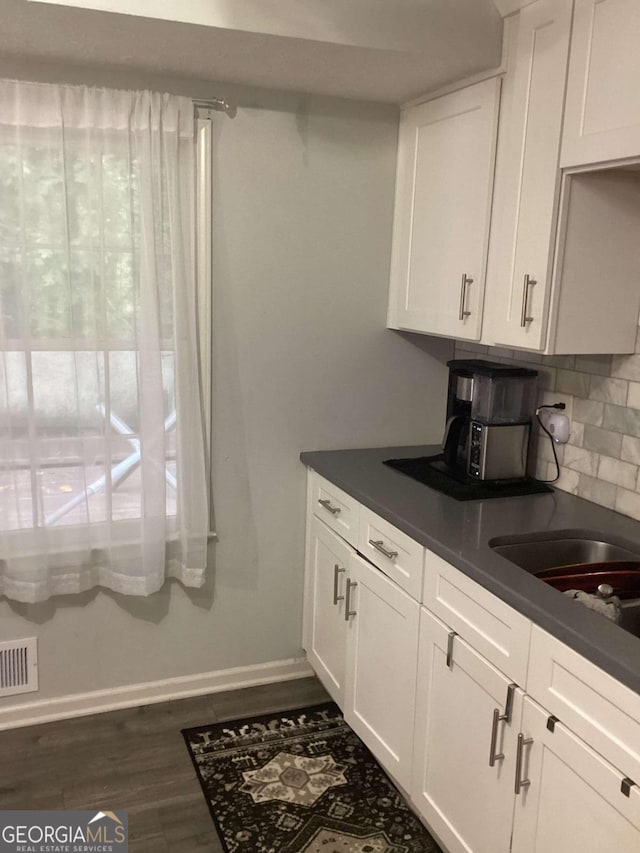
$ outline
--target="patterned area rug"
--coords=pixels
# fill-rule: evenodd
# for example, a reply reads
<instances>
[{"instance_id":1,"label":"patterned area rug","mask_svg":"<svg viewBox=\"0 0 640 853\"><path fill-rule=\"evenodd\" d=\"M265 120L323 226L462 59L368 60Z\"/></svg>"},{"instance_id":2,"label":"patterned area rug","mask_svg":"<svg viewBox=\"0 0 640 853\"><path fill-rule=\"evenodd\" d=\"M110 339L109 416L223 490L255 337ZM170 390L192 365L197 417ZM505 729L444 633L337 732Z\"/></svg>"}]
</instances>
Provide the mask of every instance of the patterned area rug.
<instances>
[{"instance_id":1,"label":"patterned area rug","mask_svg":"<svg viewBox=\"0 0 640 853\"><path fill-rule=\"evenodd\" d=\"M345 723L336 704L329 703L293 711L184 730L184 736L212 815L227 853L439 853L440 849L413 813L364 745Z\"/></svg>"}]
</instances>

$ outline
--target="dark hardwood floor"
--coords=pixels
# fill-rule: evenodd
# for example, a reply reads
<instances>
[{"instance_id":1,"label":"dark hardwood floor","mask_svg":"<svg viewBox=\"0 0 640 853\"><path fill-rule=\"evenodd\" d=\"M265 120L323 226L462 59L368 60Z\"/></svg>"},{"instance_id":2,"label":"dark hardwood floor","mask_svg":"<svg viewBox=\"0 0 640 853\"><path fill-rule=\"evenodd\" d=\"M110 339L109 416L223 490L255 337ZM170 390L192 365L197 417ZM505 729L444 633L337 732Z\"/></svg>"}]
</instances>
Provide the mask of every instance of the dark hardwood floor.
<instances>
[{"instance_id":1,"label":"dark hardwood floor","mask_svg":"<svg viewBox=\"0 0 640 853\"><path fill-rule=\"evenodd\" d=\"M329 697L316 679L310 678L163 703L0 732L0 809L126 809L129 815L130 853L190 853L194 851L222 851L180 729L328 701Z\"/></svg>"}]
</instances>

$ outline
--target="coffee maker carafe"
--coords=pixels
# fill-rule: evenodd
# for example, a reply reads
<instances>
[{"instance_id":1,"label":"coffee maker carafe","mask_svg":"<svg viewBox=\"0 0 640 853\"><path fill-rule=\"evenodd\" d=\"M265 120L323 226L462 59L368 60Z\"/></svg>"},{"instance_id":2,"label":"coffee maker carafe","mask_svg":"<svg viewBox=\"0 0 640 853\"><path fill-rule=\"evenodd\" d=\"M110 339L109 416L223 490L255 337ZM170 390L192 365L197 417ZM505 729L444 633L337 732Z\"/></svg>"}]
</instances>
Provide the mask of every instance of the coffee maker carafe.
<instances>
[{"instance_id":1,"label":"coffee maker carafe","mask_svg":"<svg viewBox=\"0 0 640 853\"><path fill-rule=\"evenodd\" d=\"M525 368L513 367L478 359L449 361L449 381L447 405L447 418L443 447L443 459L450 472L464 475L477 480L509 480L520 479L526 476L531 417L534 405L536 371Z\"/></svg>"},{"instance_id":2,"label":"coffee maker carafe","mask_svg":"<svg viewBox=\"0 0 640 853\"><path fill-rule=\"evenodd\" d=\"M471 420L471 409L473 398L473 372L465 367L466 362L459 360L447 362L450 368L447 407L447 415L443 445L443 451L444 461L451 470L466 471L467 467L469 428ZM456 368L452 365L461 365Z\"/></svg>"}]
</instances>

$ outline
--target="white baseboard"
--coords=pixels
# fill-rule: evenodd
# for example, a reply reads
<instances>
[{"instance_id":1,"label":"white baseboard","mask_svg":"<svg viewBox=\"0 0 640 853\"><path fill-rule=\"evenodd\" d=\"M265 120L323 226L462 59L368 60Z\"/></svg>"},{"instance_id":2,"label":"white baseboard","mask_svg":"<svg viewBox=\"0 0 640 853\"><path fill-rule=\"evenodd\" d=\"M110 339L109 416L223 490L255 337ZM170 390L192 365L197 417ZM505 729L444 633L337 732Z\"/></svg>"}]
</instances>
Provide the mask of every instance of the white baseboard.
<instances>
[{"instance_id":1,"label":"white baseboard","mask_svg":"<svg viewBox=\"0 0 640 853\"><path fill-rule=\"evenodd\" d=\"M45 699L0 709L0 730L15 728L153 703L307 677L313 675L313 671L305 658L296 658L185 676L175 677L159 681L149 682L51 699Z\"/></svg>"}]
</instances>

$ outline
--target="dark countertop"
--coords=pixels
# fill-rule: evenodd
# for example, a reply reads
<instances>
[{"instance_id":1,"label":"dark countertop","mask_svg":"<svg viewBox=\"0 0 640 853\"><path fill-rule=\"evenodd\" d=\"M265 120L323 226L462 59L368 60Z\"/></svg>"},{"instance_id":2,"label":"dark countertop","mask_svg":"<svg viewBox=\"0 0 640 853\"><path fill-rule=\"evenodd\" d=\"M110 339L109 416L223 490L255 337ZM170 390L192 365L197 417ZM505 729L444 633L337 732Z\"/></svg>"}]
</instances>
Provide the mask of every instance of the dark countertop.
<instances>
[{"instance_id":1,"label":"dark countertop","mask_svg":"<svg viewBox=\"0 0 640 853\"><path fill-rule=\"evenodd\" d=\"M386 459L415 457L436 454L440 448L432 446L415 446L354 450L303 452L300 457L302 462L450 563L534 622L640 695L640 640L607 619L563 595L494 552L487 544L493 537L554 530L601 532L607 540L640 549L640 522L559 490L546 494L476 501L458 502L381 463Z\"/></svg>"}]
</instances>

